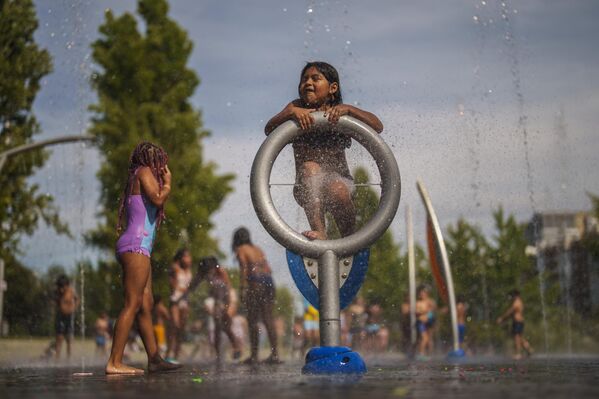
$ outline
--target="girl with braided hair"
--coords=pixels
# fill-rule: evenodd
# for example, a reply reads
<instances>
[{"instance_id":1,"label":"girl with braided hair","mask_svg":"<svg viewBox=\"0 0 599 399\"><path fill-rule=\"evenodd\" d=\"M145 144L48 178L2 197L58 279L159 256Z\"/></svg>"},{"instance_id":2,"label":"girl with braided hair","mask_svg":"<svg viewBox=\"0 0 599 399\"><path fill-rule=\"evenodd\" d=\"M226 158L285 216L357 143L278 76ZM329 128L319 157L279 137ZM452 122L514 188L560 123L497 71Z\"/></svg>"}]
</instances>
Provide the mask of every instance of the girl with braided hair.
<instances>
[{"instance_id":1,"label":"girl with braided hair","mask_svg":"<svg viewBox=\"0 0 599 399\"><path fill-rule=\"evenodd\" d=\"M171 189L171 174L167 164L169 158L163 149L149 142L140 142L132 153L128 170L128 177L119 210L117 233L121 233L123 215L127 213L127 225L116 243L116 254L123 271L123 284L125 292L125 304L116 322L111 352L106 368L106 374L143 374L144 370L127 366L122 363L123 354L128 335L136 319L148 358L148 372L168 371L181 367L165 361L160 357L153 329L152 318L153 299L150 257L157 227L164 218L163 208Z\"/></svg>"}]
</instances>

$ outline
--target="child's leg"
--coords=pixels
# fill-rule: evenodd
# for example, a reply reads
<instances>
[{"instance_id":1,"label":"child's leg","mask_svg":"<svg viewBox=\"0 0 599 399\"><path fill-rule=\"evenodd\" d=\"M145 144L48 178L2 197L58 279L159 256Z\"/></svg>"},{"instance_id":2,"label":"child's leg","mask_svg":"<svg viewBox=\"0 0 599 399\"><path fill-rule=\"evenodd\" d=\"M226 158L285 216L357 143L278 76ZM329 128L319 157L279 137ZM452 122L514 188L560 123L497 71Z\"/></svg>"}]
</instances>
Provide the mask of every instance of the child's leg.
<instances>
[{"instance_id":1,"label":"child's leg","mask_svg":"<svg viewBox=\"0 0 599 399\"><path fill-rule=\"evenodd\" d=\"M106 368L106 374L133 373L143 373L143 370L127 366L122 363L123 354L130 330L132 327L134 320L142 305L143 292L146 285L150 271L150 265L149 258L143 255L135 253L123 253L120 257L123 268L123 284L125 292L125 304L116 321L111 353Z\"/></svg>"},{"instance_id":2,"label":"child's leg","mask_svg":"<svg viewBox=\"0 0 599 399\"><path fill-rule=\"evenodd\" d=\"M152 284L151 269L144 289L141 309L137 316L137 321L139 330L147 355L149 361L151 361L158 356L158 349L152 321L153 296L152 295Z\"/></svg>"},{"instance_id":3,"label":"child's leg","mask_svg":"<svg viewBox=\"0 0 599 399\"><path fill-rule=\"evenodd\" d=\"M257 294L254 292L256 288L250 287L247 293L247 297L246 301L248 317L248 326L250 342L250 352L251 352L249 360L251 362L257 362L258 358L259 333L258 328L258 317L259 315L257 307L257 300L253 297Z\"/></svg>"},{"instance_id":4,"label":"child's leg","mask_svg":"<svg viewBox=\"0 0 599 399\"><path fill-rule=\"evenodd\" d=\"M274 324L273 313L274 297L271 297L270 294L264 294L262 303L260 311L262 316L262 320L265 326L270 344L271 348L271 360L278 360L278 347L277 336ZM265 292L264 288L261 292Z\"/></svg>"},{"instance_id":5,"label":"child's leg","mask_svg":"<svg viewBox=\"0 0 599 399\"><path fill-rule=\"evenodd\" d=\"M179 326L177 332L177 339L175 349L175 358L179 357L182 345L185 338L185 332L186 324L189 314L189 308L185 306L179 308Z\"/></svg>"},{"instance_id":6,"label":"child's leg","mask_svg":"<svg viewBox=\"0 0 599 399\"><path fill-rule=\"evenodd\" d=\"M179 308L177 304L170 305L170 314L171 318L170 323L168 330L168 334L167 355L166 353L167 358L174 355L177 344L177 336L180 323L180 317Z\"/></svg>"},{"instance_id":7,"label":"child's leg","mask_svg":"<svg viewBox=\"0 0 599 399\"><path fill-rule=\"evenodd\" d=\"M326 191L326 208L331 212L340 232L343 237L353 234L355 229L356 211L352 199L352 195L348 180L334 173L333 177L325 182L327 190Z\"/></svg>"},{"instance_id":8,"label":"child's leg","mask_svg":"<svg viewBox=\"0 0 599 399\"><path fill-rule=\"evenodd\" d=\"M313 161L309 161L303 163L297 172L299 185L294 190L294 194L298 204L303 207L311 229L312 230L303 234L310 239L326 239L326 232L324 208L324 201L322 197L322 189L323 177L321 168L319 164Z\"/></svg>"},{"instance_id":9,"label":"child's leg","mask_svg":"<svg viewBox=\"0 0 599 399\"><path fill-rule=\"evenodd\" d=\"M514 334L515 353L515 357L519 358L520 357L521 357L522 340L522 336L520 334L516 334L515 336Z\"/></svg>"},{"instance_id":10,"label":"child's leg","mask_svg":"<svg viewBox=\"0 0 599 399\"><path fill-rule=\"evenodd\" d=\"M59 359L62 345L62 343L64 340L64 335L62 334L58 334L56 335L55 350L55 356L57 360Z\"/></svg>"},{"instance_id":11,"label":"child's leg","mask_svg":"<svg viewBox=\"0 0 599 399\"><path fill-rule=\"evenodd\" d=\"M240 351L240 345L237 338L233 332L232 327L232 320L230 316L227 311L227 307L223 312L222 320L223 324L223 330L226 334L230 341L233 348L234 352Z\"/></svg>"},{"instance_id":12,"label":"child's leg","mask_svg":"<svg viewBox=\"0 0 599 399\"><path fill-rule=\"evenodd\" d=\"M72 332L70 332L65 336L66 346L66 353L67 359L70 359L71 355L71 348Z\"/></svg>"}]
</instances>

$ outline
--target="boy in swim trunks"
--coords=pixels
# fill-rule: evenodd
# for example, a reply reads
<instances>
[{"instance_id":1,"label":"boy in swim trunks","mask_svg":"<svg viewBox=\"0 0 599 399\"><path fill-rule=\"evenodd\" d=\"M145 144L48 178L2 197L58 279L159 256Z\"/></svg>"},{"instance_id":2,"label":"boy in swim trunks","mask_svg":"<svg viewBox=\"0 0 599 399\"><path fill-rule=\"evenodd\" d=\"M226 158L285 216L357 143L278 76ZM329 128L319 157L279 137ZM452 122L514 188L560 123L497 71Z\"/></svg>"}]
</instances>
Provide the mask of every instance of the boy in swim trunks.
<instances>
[{"instance_id":1,"label":"boy in swim trunks","mask_svg":"<svg viewBox=\"0 0 599 399\"><path fill-rule=\"evenodd\" d=\"M292 101L280 112L269 120L265 127L265 134L269 134L285 121L294 120L304 132L293 144L296 172L296 185L294 189L294 196L299 205L304 208L311 230L303 233L308 239L327 239L325 221L325 211L331 213L343 237L354 233L356 212L352 201L353 179L350 173L345 154L345 149L351 146L351 138L335 132L334 126L342 115L349 115L367 124L379 133L383 131L383 125L376 115L347 104L343 104L338 73L334 67L324 62L309 62L302 70L298 87L299 98ZM317 111L324 111L332 127L325 131L313 131L314 119L311 113Z\"/></svg>"},{"instance_id":2,"label":"boy in swim trunks","mask_svg":"<svg viewBox=\"0 0 599 399\"><path fill-rule=\"evenodd\" d=\"M71 357L71 341L73 333L74 314L79 303L79 299L76 294L67 276L61 274L56 281L56 319L55 323L56 337L56 351L55 356L57 361L59 359L63 341L66 341L66 350L67 358Z\"/></svg>"},{"instance_id":3,"label":"boy in swim trunks","mask_svg":"<svg viewBox=\"0 0 599 399\"><path fill-rule=\"evenodd\" d=\"M250 357L243 362L247 364L254 364L258 362L258 355L259 333L258 322L262 321L265 327L271 347L271 355L263 362L271 364L281 364L278 354L278 343L274 324L273 311L275 296L275 288L271 268L267 261L263 252L260 248L252 243L249 232L245 227L240 227L233 233L232 248L238 260L240 269L240 299L245 305L247 309L251 351Z\"/></svg>"},{"instance_id":4,"label":"boy in swim trunks","mask_svg":"<svg viewBox=\"0 0 599 399\"><path fill-rule=\"evenodd\" d=\"M515 289L510 292L509 297L512 301L510 306L503 315L497 319L497 325L501 324L506 319L511 317L512 321L512 334L514 341L515 353L513 357L517 360L522 358L521 350L523 349L529 357L533 353L533 349L523 335L524 329L524 318L523 314L524 306L519 290Z\"/></svg>"}]
</instances>

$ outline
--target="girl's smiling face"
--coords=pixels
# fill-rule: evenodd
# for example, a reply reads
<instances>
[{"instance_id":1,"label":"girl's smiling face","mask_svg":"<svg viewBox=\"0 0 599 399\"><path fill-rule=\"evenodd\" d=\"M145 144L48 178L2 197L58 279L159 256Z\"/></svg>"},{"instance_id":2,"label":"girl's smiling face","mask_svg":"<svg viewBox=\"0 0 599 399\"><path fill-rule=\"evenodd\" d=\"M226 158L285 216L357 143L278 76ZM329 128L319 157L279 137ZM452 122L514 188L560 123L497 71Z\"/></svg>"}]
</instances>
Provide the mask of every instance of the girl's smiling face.
<instances>
[{"instance_id":1,"label":"girl's smiling face","mask_svg":"<svg viewBox=\"0 0 599 399\"><path fill-rule=\"evenodd\" d=\"M338 84L334 82L330 83L320 71L315 67L310 67L304 72L299 85L299 94L301 99L306 105L314 107L319 107L329 102L333 95L338 89Z\"/></svg>"}]
</instances>

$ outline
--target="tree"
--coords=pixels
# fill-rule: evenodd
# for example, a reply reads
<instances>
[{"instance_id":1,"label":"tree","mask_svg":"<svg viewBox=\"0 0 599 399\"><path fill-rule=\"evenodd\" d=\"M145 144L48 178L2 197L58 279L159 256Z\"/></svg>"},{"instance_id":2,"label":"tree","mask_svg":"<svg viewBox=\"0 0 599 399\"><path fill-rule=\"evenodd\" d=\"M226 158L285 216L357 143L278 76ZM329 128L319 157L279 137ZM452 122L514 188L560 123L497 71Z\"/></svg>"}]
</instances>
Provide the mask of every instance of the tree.
<instances>
[{"instance_id":1,"label":"tree","mask_svg":"<svg viewBox=\"0 0 599 399\"><path fill-rule=\"evenodd\" d=\"M188 245L195 257L213 255L219 252L216 242L209 234L213 226L210 217L220 206L225 197L231 190L232 175L216 175L216 164L205 162L200 141L209 134L202 127L200 112L192 108L189 99L200 82L195 73L186 67L193 46L186 32L167 16L168 6L166 0L139 0L137 12L143 21L145 32L139 32L135 17L128 13L116 18L110 10L105 13L106 21L100 28L101 37L93 45L93 59L102 68L91 76L93 87L98 91L99 103L90 107L95 113L90 131L99 138L99 145L104 161L98 173L102 188L100 216L103 222L89 235L90 243L112 252L116 238L117 210L124 186L130 154L136 144L143 140L151 141L165 148L169 155L169 166L173 175L172 193L165 209L167 219L160 228L156 246L152 260L164 270L178 247Z\"/></svg>"},{"instance_id":2,"label":"tree","mask_svg":"<svg viewBox=\"0 0 599 399\"><path fill-rule=\"evenodd\" d=\"M377 301L383 309L385 318L389 323L400 320L400 306L403 300L403 296L407 291L407 260L400 255L400 246L394 242L391 231L387 230L370 248L370 255L369 266L365 282L361 290L367 302ZM356 219L358 229L371 219L377 210L379 202L379 195L370 187L360 187L353 198L357 214ZM368 172L363 168L357 168L354 172L354 179L357 184L363 184L369 181Z\"/></svg>"},{"instance_id":3,"label":"tree","mask_svg":"<svg viewBox=\"0 0 599 399\"><path fill-rule=\"evenodd\" d=\"M35 230L40 219L59 233L66 233L68 229L60 222L51 196L39 193L39 186L28 182L28 178L44 165L48 154L40 149L9 158L4 166L0 175L0 258L4 260L6 265L6 279L9 285L6 295L6 319L14 328L13 333L34 333L38 305L44 301L38 297L36 276L17 261L16 257L20 252L20 240L24 234L31 235ZM34 33L38 26L33 3L27 0L19 1L0 0L0 153L12 148L32 142L32 137L40 132L39 125L32 111L32 106L40 86L40 80L52 70L51 59L47 51L38 47L34 40Z\"/></svg>"},{"instance_id":4,"label":"tree","mask_svg":"<svg viewBox=\"0 0 599 399\"><path fill-rule=\"evenodd\" d=\"M51 59L47 51L39 48L32 37L38 25L33 4L29 1L0 1L0 153L17 146L31 142L33 136L39 132L39 125L32 111L32 105L40 86L41 79L51 71ZM23 234L33 234L40 218L63 234L67 230L59 221L56 210L52 205L52 197L38 192L38 186L27 182L28 178L38 169L42 167L47 156L44 151L36 150L8 159L0 176L0 258L10 259L19 252L19 242Z\"/></svg>"}]
</instances>

